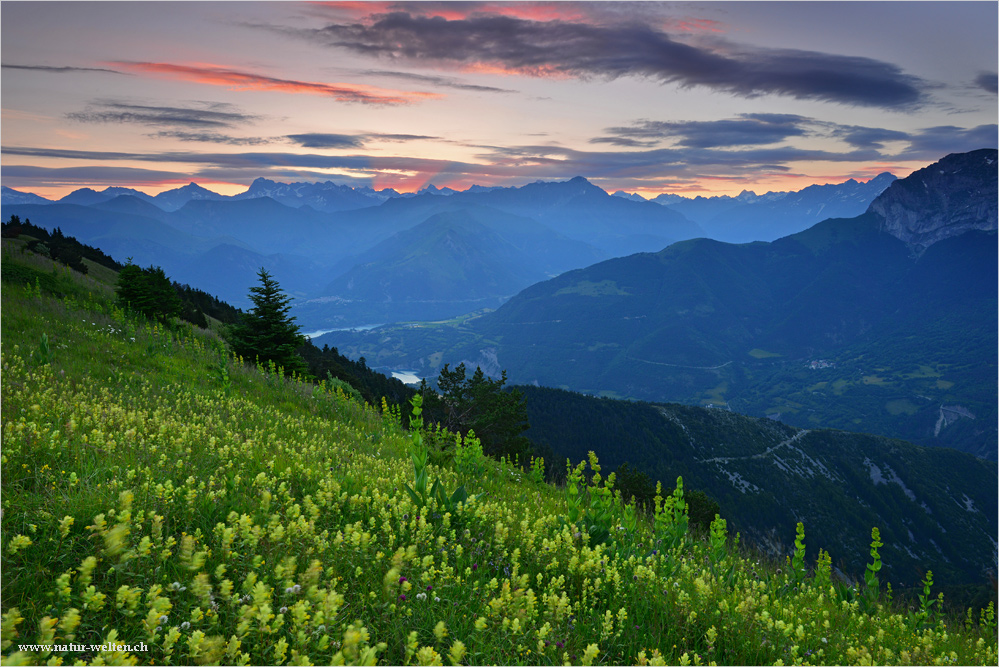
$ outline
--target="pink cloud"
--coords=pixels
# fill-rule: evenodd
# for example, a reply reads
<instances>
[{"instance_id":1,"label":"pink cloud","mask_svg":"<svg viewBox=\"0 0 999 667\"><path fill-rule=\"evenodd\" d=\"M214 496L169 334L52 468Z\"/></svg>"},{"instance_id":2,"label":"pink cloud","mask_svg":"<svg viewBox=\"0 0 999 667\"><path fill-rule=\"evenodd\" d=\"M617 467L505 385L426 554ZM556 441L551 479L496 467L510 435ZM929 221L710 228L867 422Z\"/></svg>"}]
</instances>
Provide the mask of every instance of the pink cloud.
<instances>
[{"instance_id":1,"label":"pink cloud","mask_svg":"<svg viewBox=\"0 0 999 667\"><path fill-rule=\"evenodd\" d=\"M432 99L441 99L443 95L435 93L394 90L359 84L310 82L276 78L232 69L212 64L197 64L187 65L166 63L117 61L112 64L117 67L135 73L142 73L210 85L226 87L233 90L251 90L327 96L341 102L383 105L402 105Z\"/></svg>"}]
</instances>

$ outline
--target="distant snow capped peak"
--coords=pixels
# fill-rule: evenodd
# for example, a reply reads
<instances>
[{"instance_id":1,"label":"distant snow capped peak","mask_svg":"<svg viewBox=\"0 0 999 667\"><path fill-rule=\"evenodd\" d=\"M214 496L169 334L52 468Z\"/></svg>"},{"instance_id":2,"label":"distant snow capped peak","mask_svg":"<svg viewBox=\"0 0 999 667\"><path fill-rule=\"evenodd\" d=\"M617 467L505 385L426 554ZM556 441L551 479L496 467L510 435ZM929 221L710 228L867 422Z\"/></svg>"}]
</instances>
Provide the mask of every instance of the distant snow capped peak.
<instances>
[{"instance_id":1,"label":"distant snow capped peak","mask_svg":"<svg viewBox=\"0 0 999 667\"><path fill-rule=\"evenodd\" d=\"M383 191L379 193L367 187L354 188L347 185L338 184L328 180L324 182L303 182L283 183L260 177L253 181L247 190L234 196L235 200L254 199L268 197L286 206L300 208L307 206L318 211L333 212L377 206L393 196L399 196L393 191Z\"/></svg>"},{"instance_id":2,"label":"distant snow capped peak","mask_svg":"<svg viewBox=\"0 0 999 667\"><path fill-rule=\"evenodd\" d=\"M175 190L190 196L193 199L216 199L224 196L220 194L203 187L194 182L192 182Z\"/></svg>"},{"instance_id":3,"label":"distant snow capped peak","mask_svg":"<svg viewBox=\"0 0 999 667\"><path fill-rule=\"evenodd\" d=\"M622 190L618 190L611 195L617 197L618 197L635 201L648 201L644 197L636 193L628 193Z\"/></svg>"},{"instance_id":4,"label":"distant snow capped peak","mask_svg":"<svg viewBox=\"0 0 999 667\"><path fill-rule=\"evenodd\" d=\"M490 186L472 185L464 191L467 193L477 193L494 191L503 188L500 186Z\"/></svg>"},{"instance_id":5,"label":"distant snow capped peak","mask_svg":"<svg viewBox=\"0 0 999 667\"><path fill-rule=\"evenodd\" d=\"M735 200L748 203L756 200L760 197L753 191L749 190L742 190L740 194L734 197Z\"/></svg>"},{"instance_id":6,"label":"distant snow capped peak","mask_svg":"<svg viewBox=\"0 0 999 667\"><path fill-rule=\"evenodd\" d=\"M5 205L36 204L40 205L49 204L53 204L54 202L33 193L20 191L4 186L0 186L0 204Z\"/></svg>"},{"instance_id":7,"label":"distant snow capped peak","mask_svg":"<svg viewBox=\"0 0 999 667\"><path fill-rule=\"evenodd\" d=\"M691 201L691 198L676 194L663 193L650 200L651 201L666 206L682 202Z\"/></svg>"}]
</instances>

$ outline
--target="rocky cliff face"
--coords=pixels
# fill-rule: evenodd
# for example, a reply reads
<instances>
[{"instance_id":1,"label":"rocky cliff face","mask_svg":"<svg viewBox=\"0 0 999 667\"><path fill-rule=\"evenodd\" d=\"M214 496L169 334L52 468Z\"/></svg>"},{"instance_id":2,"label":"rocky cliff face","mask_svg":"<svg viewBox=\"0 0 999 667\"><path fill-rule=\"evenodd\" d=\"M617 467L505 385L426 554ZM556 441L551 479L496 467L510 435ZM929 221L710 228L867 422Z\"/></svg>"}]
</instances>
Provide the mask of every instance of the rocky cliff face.
<instances>
[{"instance_id":1,"label":"rocky cliff face","mask_svg":"<svg viewBox=\"0 0 999 667\"><path fill-rule=\"evenodd\" d=\"M997 173L999 158L995 149L983 149L966 153L949 155L935 163L895 182L870 204L869 210L879 215L882 219L881 228L906 243L914 254L920 254L933 243L972 230L996 230L999 213L997 209Z\"/></svg>"}]
</instances>

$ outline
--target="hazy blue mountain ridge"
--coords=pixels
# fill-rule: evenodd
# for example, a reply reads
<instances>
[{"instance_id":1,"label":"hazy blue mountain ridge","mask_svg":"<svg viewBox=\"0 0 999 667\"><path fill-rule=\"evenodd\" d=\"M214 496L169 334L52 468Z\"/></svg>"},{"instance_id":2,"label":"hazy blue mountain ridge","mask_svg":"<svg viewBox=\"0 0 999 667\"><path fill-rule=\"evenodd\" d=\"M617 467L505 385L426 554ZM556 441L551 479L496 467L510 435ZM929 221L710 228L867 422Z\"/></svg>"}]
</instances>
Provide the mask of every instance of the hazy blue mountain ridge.
<instances>
[{"instance_id":1,"label":"hazy blue mountain ridge","mask_svg":"<svg viewBox=\"0 0 999 667\"><path fill-rule=\"evenodd\" d=\"M796 192L771 192L761 195L746 191L736 197L700 197L679 200L662 195L652 200L680 213L701 225L709 238L735 243L742 243L754 241L770 241L801 231L825 219L854 217L865 212L872 201L896 179L892 174L885 172L865 182L859 182L853 179L837 184L812 185Z\"/></svg>"},{"instance_id":2,"label":"hazy blue mountain ridge","mask_svg":"<svg viewBox=\"0 0 999 667\"><path fill-rule=\"evenodd\" d=\"M0 186L0 203L4 206L22 204L31 204L46 205L54 202L32 193L19 191L5 186Z\"/></svg>"},{"instance_id":3,"label":"hazy blue mountain ridge","mask_svg":"<svg viewBox=\"0 0 999 667\"><path fill-rule=\"evenodd\" d=\"M495 311L450 330L334 335L329 342L352 355L363 355L373 364L416 369L433 376L442 362L480 364L492 374L506 368L512 381L644 400L723 405L747 414L777 416L794 425L835 427L903 437L919 444L950 446L996 459L997 272L995 219L986 217L973 223L978 229L941 240L918 257L886 228L873 203L868 212L855 218L826 220L802 232L771 242L734 245L706 239L683 240L657 253L639 253L568 272L524 290ZM957 209L988 210L987 200L994 202L996 171L978 171L975 183L934 194L935 207L921 200L912 214L945 221L956 200L967 203ZM921 171L892 185L880 197L891 198L896 188L928 189ZM994 150L946 158L983 164L997 154Z\"/></svg>"}]
</instances>

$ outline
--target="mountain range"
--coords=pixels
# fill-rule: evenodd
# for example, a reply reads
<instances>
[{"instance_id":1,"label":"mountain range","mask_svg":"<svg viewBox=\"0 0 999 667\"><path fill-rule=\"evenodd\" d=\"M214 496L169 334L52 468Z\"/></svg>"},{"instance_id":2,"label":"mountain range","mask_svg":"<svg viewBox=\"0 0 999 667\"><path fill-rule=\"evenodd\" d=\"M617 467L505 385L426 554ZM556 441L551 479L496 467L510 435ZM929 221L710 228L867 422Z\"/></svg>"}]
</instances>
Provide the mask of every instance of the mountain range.
<instances>
[{"instance_id":1,"label":"mountain range","mask_svg":"<svg viewBox=\"0 0 999 667\"><path fill-rule=\"evenodd\" d=\"M259 267L266 267L290 294L298 298L303 325L314 328L426 317L425 304L434 304L433 317L451 317L484 307L495 307L535 281L612 256L617 252L660 248L677 240L699 235L701 230L682 216L657 205L616 199L580 178L561 183L537 183L519 188L471 188L461 193L430 188L415 196L326 184L279 184L259 178L245 194L225 198L193 184L152 197L127 188L81 189L56 202L4 188L4 215L15 214L49 230L57 228L118 257L161 266L178 281L190 283L240 306L248 305L247 292ZM442 282L434 247L410 235L397 236L422 224L437 225L445 212L454 240L461 235L467 277L457 274ZM346 288L359 277L378 273L380 287ZM477 277L501 273L507 278L481 281Z\"/></svg>"},{"instance_id":2,"label":"mountain range","mask_svg":"<svg viewBox=\"0 0 999 667\"><path fill-rule=\"evenodd\" d=\"M774 199L775 217L803 230L812 219L800 212L799 198L815 203L814 209L835 208L846 190L871 200L876 195L874 183L829 185L791 193L683 200L673 206L612 196L580 177L564 182L538 182L511 188L472 186L463 192L430 186L411 194L331 183L281 183L258 177L244 193L226 197L193 183L152 196L131 188L79 189L55 202L3 186L0 196L5 214L13 213L49 229L57 227L120 258L132 257L136 263L160 265L177 280L195 285L239 306L248 306L247 291L259 266L267 268L296 299L296 316L309 329L346 327L381 322L448 318L499 305L534 282L614 256L661 249L676 241L712 234L676 208L693 202L692 216L716 226L722 236L731 234L699 212L701 206L760 203ZM463 245L462 272L443 282L437 247L396 236L447 212L451 231L451 252ZM487 229L475 226L485 220L499 221L505 213L521 222L497 222ZM772 234L762 222L750 237ZM788 212L780 215L780 201L785 201ZM540 241L543 251L531 250Z\"/></svg>"},{"instance_id":3,"label":"mountain range","mask_svg":"<svg viewBox=\"0 0 999 667\"><path fill-rule=\"evenodd\" d=\"M676 243L660 251L616 258L565 273L525 289L495 311L454 326L330 333L328 341L350 355L364 355L373 365L412 369L433 377L439 363L464 361L496 375L504 368L513 382L565 388L604 396L722 406L749 415L769 415L801 427L834 427L902 437L920 444L950 446L995 460L997 447L995 385L997 354L996 150L983 150L948 157L889 186L860 217L828 220L777 241L735 245L702 238Z\"/></svg>"},{"instance_id":4,"label":"mountain range","mask_svg":"<svg viewBox=\"0 0 999 667\"><path fill-rule=\"evenodd\" d=\"M671 195L661 195L652 200L682 214L702 227L709 238L732 243L774 240L802 230L825 219L854 217L865 212L871 202L896 180L895 175L885 172L866 182L859 182L853 179L839 184L812 185L796 192L772 192L761 195L746 191L735 197L720 197L684 199Z\"/></svg>"}]
</instances>

